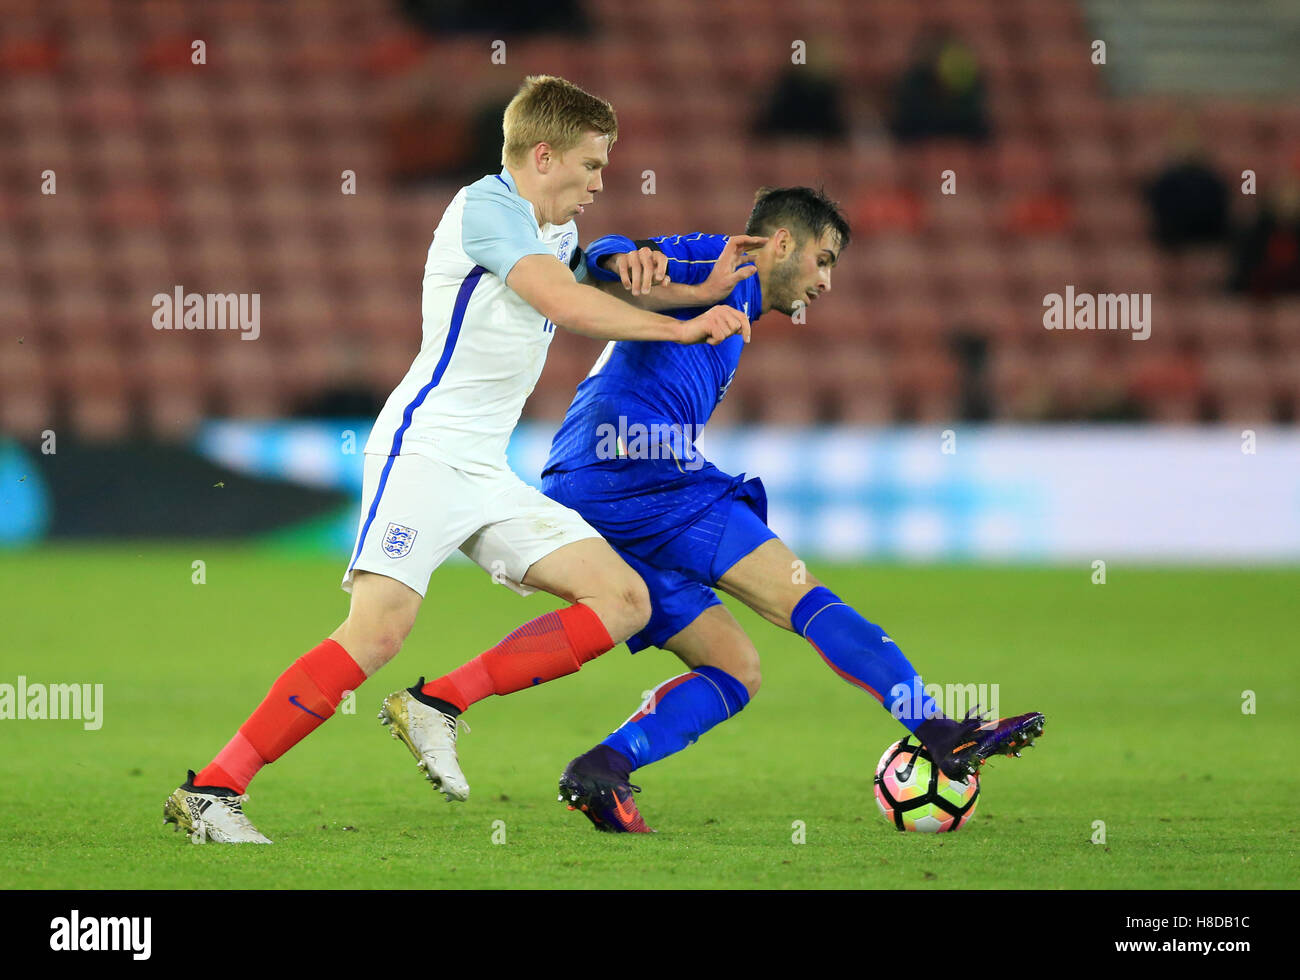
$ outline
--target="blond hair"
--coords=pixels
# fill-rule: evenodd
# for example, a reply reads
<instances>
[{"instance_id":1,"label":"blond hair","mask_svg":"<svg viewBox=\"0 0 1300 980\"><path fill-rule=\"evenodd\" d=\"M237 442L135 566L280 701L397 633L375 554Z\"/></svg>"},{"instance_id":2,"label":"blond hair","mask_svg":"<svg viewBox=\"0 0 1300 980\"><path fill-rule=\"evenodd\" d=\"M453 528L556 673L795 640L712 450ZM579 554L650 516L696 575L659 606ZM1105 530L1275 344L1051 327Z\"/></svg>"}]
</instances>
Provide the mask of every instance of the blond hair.
<instances>
[{"instance_id":1,"label":"blond hair","mask_svg":"<svg viewBox=\"0 0 1300 980\"><path fill-rule=\"evenodd\" d=\"M561 78L548 75L533 75L527 77L504 111L502 164L516 166L522 164L528 152L539 143L548 143L556 154L561 155L579 144L588 132L594 131L608 137L611 147L617 138L617 120L611 105Z\"/></svg>"}]
</instances>

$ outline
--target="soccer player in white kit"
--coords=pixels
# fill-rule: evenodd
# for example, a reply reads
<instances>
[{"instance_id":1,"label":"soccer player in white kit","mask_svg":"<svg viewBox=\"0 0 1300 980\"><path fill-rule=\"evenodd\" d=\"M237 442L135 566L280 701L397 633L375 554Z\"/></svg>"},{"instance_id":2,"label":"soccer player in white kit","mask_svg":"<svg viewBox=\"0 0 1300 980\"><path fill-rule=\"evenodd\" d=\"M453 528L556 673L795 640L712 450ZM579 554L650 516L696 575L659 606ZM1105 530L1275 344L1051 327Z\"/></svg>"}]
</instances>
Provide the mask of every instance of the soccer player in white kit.
<instances>
[{"instance_id":1,"label":"soccer player in white kit","mask_svg":"<svg viewBox=\"0 0 1300 980\"><path fill-rule=\"evenodd\" d=\"M362 509L357 541L342 583L352 598L348 617L330 637L295 661L274 683L265 699L208 766L189 777L164 803L164 817L194 838L229 843L269 843L241 811L245 788L262 766L277 759L332 715L343 697L395 656L412 627L433 571L457 548L520 594L547 590L572 604L524 624L455 674L473 697L510 693L575 671L644 627L651 612L645 584L580 516L525 484L507 467L506 444L543 366L556 326L598 338L718 343L737 332L749 336L749 320L737 310L720 305L687 322L636 308L579 283L586 275L574 220L595 198L618 129L612 106L558 77L529 76L504 113L503 170L459 190L442 217L427 256L423 292L423 342L415 361L380 413L365 449ZM422 681L386 697L380 717L408 747L431 782L450 800L466 800L469 790L456 758L457 720L422 690Z\"/></svg>"}]
</instances>

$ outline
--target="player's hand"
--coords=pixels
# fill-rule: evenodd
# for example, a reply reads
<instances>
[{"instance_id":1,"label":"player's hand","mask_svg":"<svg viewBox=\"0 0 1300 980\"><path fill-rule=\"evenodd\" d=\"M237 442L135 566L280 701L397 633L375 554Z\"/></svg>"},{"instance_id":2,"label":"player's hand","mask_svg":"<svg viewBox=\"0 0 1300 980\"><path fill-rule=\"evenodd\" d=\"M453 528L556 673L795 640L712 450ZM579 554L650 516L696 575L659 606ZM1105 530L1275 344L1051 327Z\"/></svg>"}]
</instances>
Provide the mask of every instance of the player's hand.
<instances>
[{"instance_id":1,"label":"player's hand","mask_svg":"<svg viewBox=\"0 0 1300 980\"><path fill-rule=\"evenodd\" d=\"M701 283L701 290L706 302L717 303L729 296L737 284L755 274L758 268L752 264L753 257L748 250L762 247L769 239L764 236L734 235L729 237L726 245L716 261L708 278Z\"/></svg>"},{"instance_id":2,"label":"player's hand","mask_svg":"<svg viewBox=\"0 0 1300 980\"><path fill-rule=\"evenodd\" d=\"M609 257L602 261L602 267L618 275L624 287L634 295L647 295L653 286L672 281L667 274L668 256L664 253L644 246L638 250Z\"/></svg>"},{"instance_id":3,"label":"player's hand","mask_svg":"<svg viewBox=\"0 0 1300 980\"><path fill-rule=\"evenodd\" d=\"M748 316L732 307L719 305L712 307L699 316L682 323L680 343L693 344L703 341L711 345L716 345L736 334L741 334L747 344L750 340L750 321Z\"/></svg>"}]
</instances>

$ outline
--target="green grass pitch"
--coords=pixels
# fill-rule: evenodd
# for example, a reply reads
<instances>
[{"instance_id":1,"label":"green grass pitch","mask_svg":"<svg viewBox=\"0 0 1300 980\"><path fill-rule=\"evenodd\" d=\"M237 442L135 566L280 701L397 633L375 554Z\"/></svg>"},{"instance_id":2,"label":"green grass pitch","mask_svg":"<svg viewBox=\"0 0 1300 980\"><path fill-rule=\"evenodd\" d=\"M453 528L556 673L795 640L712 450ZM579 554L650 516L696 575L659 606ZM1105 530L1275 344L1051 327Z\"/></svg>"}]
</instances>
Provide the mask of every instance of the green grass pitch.
<instances>
[{"instance_id":1,"label":"green grass pitch","mask_svg":"<svg viewBox=\"0 0 1300 980\"><path fill-rule=\"evenodd\" d=\"M0 775L6 817L0 826L0 888L85 888L1290 888L1300 879L1296 818L1300 806L1294 751L1300 740L1300 680L1294 631L1300 570L1141 570L1111 563L1107 585L1092 585L1091 569L885 566L810 568L893 636L929 683L998 683L1002 714L1038 709L1048 716L1046 735L1023 759L994 759L984 770L979 808L969 826L954 835L900 835L877 812L870 781L879 754L904 731L874 701L832 675L806 643L736 609L764 658L764 688L746 710L686 751L638 773L640 807L657 836L603 836L555 801L556 778L568 759L601 739L635 709L643 691L683 670L670 654L616 649L570 678L473 707L460 755L474 791L468 804L449 806L422 779L412 758L375 720L379 702L388 691L446 671L558 603L545 595L522 601L470 566L448 566L437 573L415 630L398 659L358 692L355 714L340 714L254 781L247 812L274 847L193 846L161 824L161 803L190 767L199 768L221 747L288 663L329 633L346 614L346 596L336 587L342 564L263 548L197 545L49 549L0 555L5 631L0 683L103 683L104 727L92 733L76 721L0 720ZM190 582L195 559L206 562L206 585ZM1255 713L1242 712L1245 691L1255 692ZM1093 843L1097 821L1105 821L1105 844Z\"/></svg>"}]
</instances>

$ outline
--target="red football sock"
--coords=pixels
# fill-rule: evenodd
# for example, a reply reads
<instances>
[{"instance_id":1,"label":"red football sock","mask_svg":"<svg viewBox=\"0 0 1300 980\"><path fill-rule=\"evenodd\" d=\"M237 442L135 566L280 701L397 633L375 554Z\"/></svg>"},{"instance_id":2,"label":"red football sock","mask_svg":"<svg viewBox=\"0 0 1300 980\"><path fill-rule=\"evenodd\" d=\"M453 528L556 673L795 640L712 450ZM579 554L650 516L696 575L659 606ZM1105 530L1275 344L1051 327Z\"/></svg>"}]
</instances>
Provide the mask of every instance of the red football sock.
<instances>
[{"instance_id":1,"label":"red football sock","mask_svg":"<svg viewBox=\"0 0 1300 980\"><path fill-rule=\"evenodd\" d=\"M195 777L195 786L225 786L241 794L261 767L276 760L331 716L347 692L357 689L365 679L365 673L337 642L328 639L297 660L275 681L265 699L211 763Z\"/></svg>"},{"instance_id":2,"label":"red football sock","mask_svg":"<svg viewBox=\"0 0 1300 980\"><path fill-rule=\"evenodd\" d=\"M613 642L600 619L590 607L580 603L536 618L517 629L494 647L448 674L423 686L422 693L446 701L463 711L470 705L492 694L505 695L575 672L585 663L612 648Z\"/></svg>"}]
</instances>

